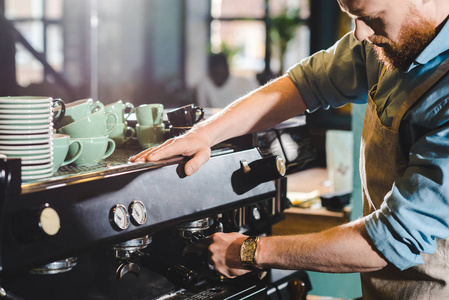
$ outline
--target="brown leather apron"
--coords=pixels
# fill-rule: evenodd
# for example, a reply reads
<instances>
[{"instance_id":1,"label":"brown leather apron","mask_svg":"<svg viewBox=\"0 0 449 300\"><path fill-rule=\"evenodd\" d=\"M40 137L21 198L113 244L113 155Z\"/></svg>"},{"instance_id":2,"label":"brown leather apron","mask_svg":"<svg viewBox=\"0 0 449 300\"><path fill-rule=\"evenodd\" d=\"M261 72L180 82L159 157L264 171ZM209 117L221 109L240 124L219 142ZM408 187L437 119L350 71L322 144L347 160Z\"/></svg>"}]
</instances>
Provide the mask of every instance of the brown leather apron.
<instances>
[{"instance_id":1,"label":"brown leather apron","mask_svg":"<svg viewBox=\"0 0 449 300\"><path fill-rule=\"evenodd\" d=\"M369 94L368 104L365 117L361 143L360 169L363 198L363 214L367 215L380 208L385 196L392 188L394 181L404 173L408 163L408 156L401 147L399 136L399 126L404 115L420 98L428 90L443 76L449 71L449 58L423 83L413 90L400 107L393 120L390 129L382 125L377 113L377 107L373 100L377 89L377 84L372 88ZM361 274L363 298L380 300L395 299L401 300L408 299L449 299L449 242L445 240L437 240L437 250L433 255L421 254L425 263L402 271L391 264L379 271ZM379 83L385 71L384 67L379 79Z\"/></svg>"}]
</instances>

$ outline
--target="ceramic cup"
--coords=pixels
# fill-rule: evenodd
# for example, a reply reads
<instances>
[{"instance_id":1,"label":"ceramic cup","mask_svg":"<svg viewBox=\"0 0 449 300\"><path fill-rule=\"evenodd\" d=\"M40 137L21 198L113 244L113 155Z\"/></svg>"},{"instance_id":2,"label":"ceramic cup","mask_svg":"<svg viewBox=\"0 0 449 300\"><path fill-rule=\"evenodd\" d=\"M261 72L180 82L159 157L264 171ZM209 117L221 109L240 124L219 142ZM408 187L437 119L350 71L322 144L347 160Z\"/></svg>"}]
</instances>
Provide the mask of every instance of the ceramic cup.
<instances>
[{"instance_id":1,"label":"ceramic cup","mask_svg":"<svg viewBox=\"0 0 449 300\"><path fill-rule=\"evenodd\" d=\"M121 99L119 101L109 104L105 106L105 111L107 112L111 112L115 113L118 117L119 119L119 123L124 123L132 113L134 113L135 109L133 104L129 102L123 103Z\"/></svg>"},{"instance_id":2,"label":"ceramic cup","mask_svg":"<svg viewBox=\"0 0 449 300\"><path fill-rule=\"evenodd\" d=\"M171 127L170 130L170 137L174 137L179 136L185 133L191 129L193 127Z\"/></svg>"},{"instance_id":3,"label":"ceramic cup","mask_svg":"<svg viewBox=\"0 0 449 300\"><path fill-rule=\"evenodd\" d=\"M117 125L118 118L116 114L111 112L106 112L102 109L69 124L59 128L59 133L66 134L73 138L82 138L99 137L106 136L114 130ZM106 123L108 117L113 117L114 123Z\"/></svg>"},{"instance_id":4,"label":"ceramic cup","mask_svg":"<svg viewBox=\"0 0 449 300\"><path fill-rule=\"evenodd\" d=\"M163 110L164 108L162 104L145 104L137 107L135 110L136 117L138 124L143 125L150 126L161 125L161 124L163 120Z\"/></svg>"},{"instance_id":5,"label":"ceramic cup","mask_svg":"<svg viewBox=\"0 0 449 300\"><path fill-rule=\"evenodd\" d=\"M190 104L185 106L174 109L167 112L167 117L173 127L190 127L202 120L204 116L204 110L202 107L196 106L194 104Z\"/></svg>"},{"instance_id":6,"label":"ceramic cup","mask_svg":"<svg viewBox=\"0 0 449 300\"><path fill-rule=\"evenodd\" d=\"M89 98L90 99L83 99L68 103L65 104L65 113L64 117L60 120L59 124L55 125L55 128L59 129L60 128L85 117L99 110L104 109L104 105L100 102Z\"/></svg>"},{"instance_id":7,"label":"ceramic cup","mask_svg":"<svg viewBox=\"0 0 449 300\"><path fill-rule=\"evenodd\" d=\"M62 99L56 98L54 99L53 100L52 106L53 116L53 122L54 126L57 126L62 120L65 116L66 111L66 107L64 102Z\"/></svg>"},{"instance_id":8,"label":"ceramic cup","mask_svg":"<svg viewBox=\"0 0 449 300\"><path fill-rule=\"evenodd\" d=\"M132 138L135 136L135 129L131 127L128 126L127 122L123 122L125 123L118 123L114 130L109 134L109 137L115 141L116 147L120 147L130 140Z\"/></svg>"},{"instance_id":9,"label":"ceramic cup","mask_svg":"<svg viewBox=\"0 0 449 300\"><path fill-rule=\"evenodd\" d=\"M82 142L76 139L70 139L70 136L62 134L53 134L53 155L54 173L62 166L64 166L74 162L81 154L83 150L83 146ZM78 151L75 152L74 155L68 155L69 147L73 144L78 144Z\"/></svg>"},{"instance_id":10,"label":"ceramic cup","mask_svg":"<svg viewBox=\"0 0 449 300\"><path fill-rule=\"evenodd\" d=\"M80 156L73 163L74 165L79 166L92 166L98 164L101 160L111 156L115 149L115 142L107 136L101 136L103 137L80 138L76 138L81 142L83 146L82 152ZM79 145L75 144L71 144L69 148L69 155L74 156L79 150Z\"/></svg>"},{"instance_id":11,"label":"ceramic cup","mask_svg":"<svg viewBox=\"0 0 449 300\"><path fill-rule=\"evenodd\" d=\"M150 126L137 124L136 127L136 133L138 140L140 146L144 149L156 146L162 143L163 142L163 138L166 131L165 126L163 125Z\"/></svg>"}]
</instances>

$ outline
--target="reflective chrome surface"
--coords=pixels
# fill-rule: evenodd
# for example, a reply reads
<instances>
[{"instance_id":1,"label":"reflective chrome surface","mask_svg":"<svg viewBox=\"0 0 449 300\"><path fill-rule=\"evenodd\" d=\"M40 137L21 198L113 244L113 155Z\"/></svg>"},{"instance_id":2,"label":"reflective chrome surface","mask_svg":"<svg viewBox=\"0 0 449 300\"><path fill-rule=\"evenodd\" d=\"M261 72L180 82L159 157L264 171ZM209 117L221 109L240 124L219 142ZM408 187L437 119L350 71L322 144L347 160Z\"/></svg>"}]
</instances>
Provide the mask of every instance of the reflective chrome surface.
<instances>
[{"instance_id":1,"label":"reflective chrome surface","mask_svg":"<svg viewBox=\"0 0 449 300\"><path fill-rule=\"evenodd\" d=\"M30 273L35 274L45 275L56 274L67 272L73 269L77 264L77 258L75 257L70 257L72 258L68 258L50 263L40 267L30 270Z\"/></svg>"}]
</instances>

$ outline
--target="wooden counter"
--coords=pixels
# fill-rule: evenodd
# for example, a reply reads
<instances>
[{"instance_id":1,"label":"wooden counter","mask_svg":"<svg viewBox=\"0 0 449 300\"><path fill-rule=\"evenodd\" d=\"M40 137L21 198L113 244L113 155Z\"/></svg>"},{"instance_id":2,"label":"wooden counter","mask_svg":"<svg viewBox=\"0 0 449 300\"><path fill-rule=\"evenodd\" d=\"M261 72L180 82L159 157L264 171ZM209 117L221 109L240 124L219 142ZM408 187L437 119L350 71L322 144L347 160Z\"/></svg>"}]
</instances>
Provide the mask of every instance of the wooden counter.
<instances>
[{"instance_id":1,"label":"wooden counter","mask_svg":"<svg viewBox=\"0 0 449 300\"><path fill-rule=\"evenodd\" d=\"M280 235L299 234L316 232L345 223L349 222L350 218L350 209L346 208L342 211L330 211L324 208L306 208L292 207L284 210L285 219L278 223L273 225L272 230L272 235ZM329 192L327 181L327 169L315 168L288 175L287 184L287 192L298 192L309 193L318 190L319 194L325 194Z\"/></svg>"}]
</instances>

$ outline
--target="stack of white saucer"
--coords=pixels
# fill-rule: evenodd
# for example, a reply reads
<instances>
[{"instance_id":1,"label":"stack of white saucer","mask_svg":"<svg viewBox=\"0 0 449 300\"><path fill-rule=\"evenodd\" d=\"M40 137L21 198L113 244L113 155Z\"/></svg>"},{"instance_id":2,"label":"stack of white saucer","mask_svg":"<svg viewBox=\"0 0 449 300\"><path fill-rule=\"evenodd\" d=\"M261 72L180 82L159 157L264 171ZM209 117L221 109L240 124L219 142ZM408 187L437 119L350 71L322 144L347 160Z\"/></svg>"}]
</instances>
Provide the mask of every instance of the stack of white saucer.
<instances>
[{"instance_id":1,"label":"stack of white saucer","mask_svg":"<svg viewBox=\"0 0 449 300\"><path fill-rule=\"evenodd\" d=\"M50 97L0 97L0 154L13 158L22 158L22 181L31 181L51 177L53 173L53 145L52 141L53 125L53 99Z\"/></svg>"}]
</instances>

